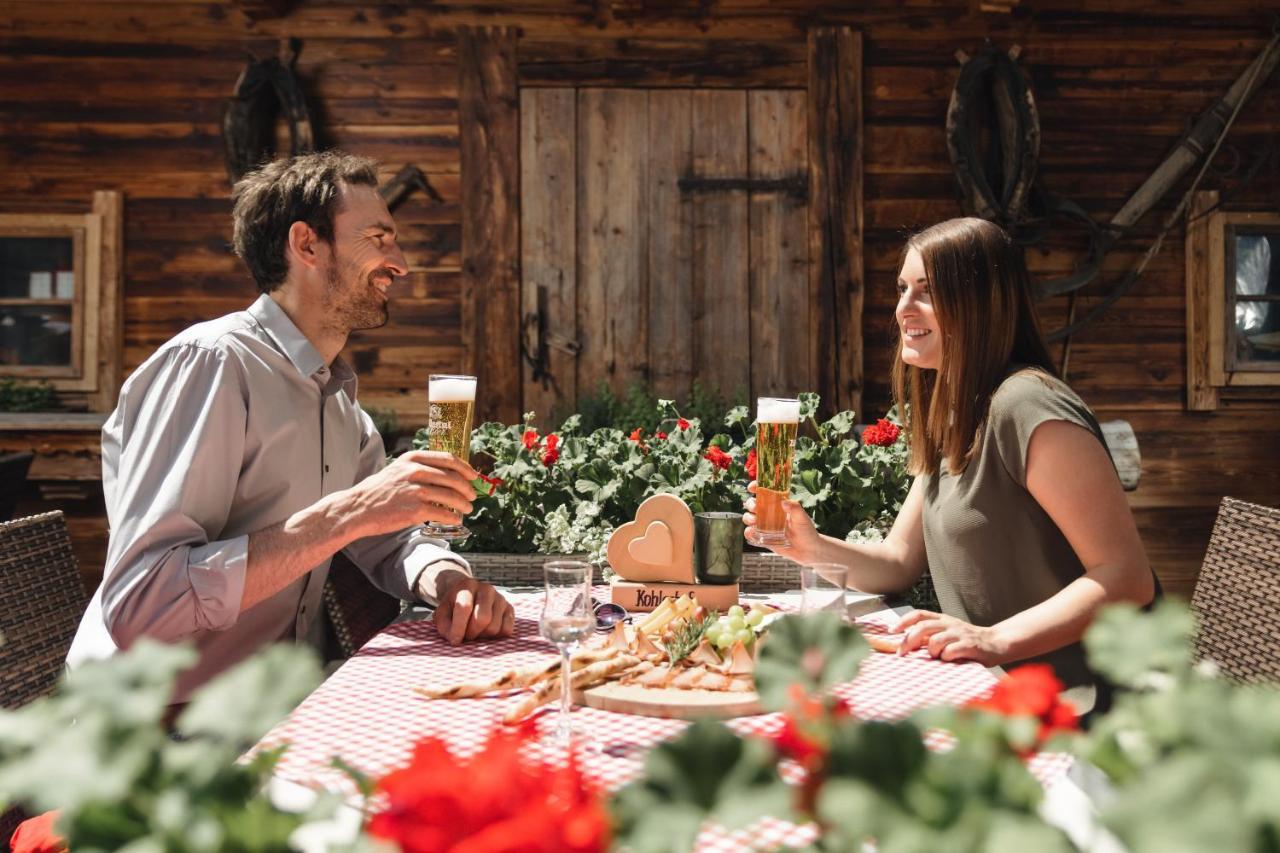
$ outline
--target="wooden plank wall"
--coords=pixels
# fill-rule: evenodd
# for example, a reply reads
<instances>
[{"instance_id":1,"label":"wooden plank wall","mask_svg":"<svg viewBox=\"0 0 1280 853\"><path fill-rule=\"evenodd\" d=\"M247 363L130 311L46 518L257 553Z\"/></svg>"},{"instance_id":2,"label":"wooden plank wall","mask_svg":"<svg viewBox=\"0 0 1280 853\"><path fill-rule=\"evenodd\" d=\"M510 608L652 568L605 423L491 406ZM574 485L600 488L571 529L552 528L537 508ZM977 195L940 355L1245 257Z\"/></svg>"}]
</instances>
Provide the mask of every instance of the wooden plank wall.
<instances>
[{"instance_id":1,"label":"wooden plank wall","mask_svg":"<svg viewBox=\"0 0 1280 853\"><path fill-rule=\"evenodd\" d=\"M428 5L303 1L287 18L252 20L231 4L189 0L0 0L0 209L83 210L95 189L125 192L125 371L183 326L242 306L255 294L227 247L229 203L218 124L223 106L248 53L273 55L282 36L305 40L298 69L313 102L319 141L379 158L390 173L407 161L419 165L446 200L440 205L414 194L397 213L414 273L394 301L394 323L352 343L365 399L422 420L421 379L432 369L459 369L468 357L461 324L461 212L456 29L461 26L517 26L520 85L806 87L808 30L815 25L849 25L862 34L866 418L884 408L891 351L894 266L905 230L959 214L941 129L959 47L974 53L986 37L1003 46L1018 43L1041 109L1043 182L1101 219L1111 216L1169 149L1192 117L1224 90L1270 35L1272 3L1256 0L1024 0L1011 15L979 13L973 0L918 0L910 4L853 4L807 0L595 0L442 0ZM1238 404L1206 415L1184 411L1184 255L1179 227L1133 293L1072 344L1070 380L1104 418L1127 418L1138 434L1144 461L1143 481L1131 499L1154 563L1170 588L1186 593L1200 563L1217 502L1224 493L1280 506L1280 412L1274 404ZM1265 154L1251 188L1238 191L1230 174L1209 179L1233 203L1274 204L1280 193L1275 117L1280 113L1280 82L1273 79L1241 114L1223 163L1240 173ZM1086 289L1075 309L1084 312L1144 249L1175 200L1169 197L1107 258L1102 279ZM1069 271L1082 245L1079 234L1066 230L1028 254L1037 275ZM1064 301L1044 306L1048 325L1059 323L1067 307ZM590 188L577 188L578 203L589 202Z\"/></svg>"}]
</instances>

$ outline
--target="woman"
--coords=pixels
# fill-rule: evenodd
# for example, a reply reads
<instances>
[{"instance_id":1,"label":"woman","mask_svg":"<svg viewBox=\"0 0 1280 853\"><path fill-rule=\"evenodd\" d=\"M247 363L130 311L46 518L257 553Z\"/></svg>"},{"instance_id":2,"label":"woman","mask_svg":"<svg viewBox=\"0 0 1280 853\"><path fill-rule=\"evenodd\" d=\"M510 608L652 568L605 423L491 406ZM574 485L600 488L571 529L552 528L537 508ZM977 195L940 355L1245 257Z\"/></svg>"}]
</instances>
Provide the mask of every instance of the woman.
<instances>
[{"instance_id":1,"label":"woman","mask_svg":"<svg viewBox=\"0 0 1280 853\"><path fill-rule=\"evenodd\" d=\"M848 566L850 586L876 594L905 590L929 567L943 613L915 611L900 622L902 654L922 647L943 660L971 659L988 666L1035 660L1051 663L1068 688L1098 682L1086 666L1080 639L1100 607L1108 602L1150 603L1157 588L1123 491L1092 413L1056 374L1035 320L1028 276L1018 250L1000 227L979 218L949 220L918 233L906 243L897 284L899 344L893 372L894 395L900 411L911 412L907 428L913 484L889 535L881 544L852 544L819 534L798 503L786 501L788 545L773 550L801 563L838 562ZM749 527L755 524L753 499L745 519Z\"/></svg>"}]
</instances>

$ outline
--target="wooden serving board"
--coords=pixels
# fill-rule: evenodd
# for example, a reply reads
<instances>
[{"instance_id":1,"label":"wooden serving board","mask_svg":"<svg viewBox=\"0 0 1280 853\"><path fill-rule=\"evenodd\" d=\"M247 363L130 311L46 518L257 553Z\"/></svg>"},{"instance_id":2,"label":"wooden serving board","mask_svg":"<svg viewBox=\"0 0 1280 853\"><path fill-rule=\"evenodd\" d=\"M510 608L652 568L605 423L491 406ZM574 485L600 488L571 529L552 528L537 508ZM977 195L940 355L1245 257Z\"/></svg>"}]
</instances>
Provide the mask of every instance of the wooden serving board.
<instances>
[{"instance_id":1,"label":"wooden serving board","mask_svg":"<svg viewBox=\"0 0 1280 853\"><path fill-rule=\"evenodd\" d=\"M672 688L653 688L636 685L606 684L585 690L576 698L579 704L602 710L674 719L723 718L764 713L756 692L741 693L701 690L687 690Z\"/></svg>"}]
</instances>

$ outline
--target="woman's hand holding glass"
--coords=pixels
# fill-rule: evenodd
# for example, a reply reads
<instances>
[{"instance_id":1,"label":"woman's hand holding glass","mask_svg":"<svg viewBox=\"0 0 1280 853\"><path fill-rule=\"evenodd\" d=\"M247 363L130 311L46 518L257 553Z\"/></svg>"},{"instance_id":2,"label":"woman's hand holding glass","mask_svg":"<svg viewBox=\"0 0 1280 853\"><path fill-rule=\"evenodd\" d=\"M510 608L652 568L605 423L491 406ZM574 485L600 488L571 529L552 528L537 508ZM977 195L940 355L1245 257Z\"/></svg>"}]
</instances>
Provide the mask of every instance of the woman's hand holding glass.
<instances>
[{"instance_id":1,"label":"woman's hand holding glass","mask_svg":"<svg viewBox=\"0 0 1280 853\"><path fill-rule=\"evenodd\" d=\"M765 541L762 545L775 553L803 564L807 564L820 561L822 557L823 541L813 522L797 501L787 499L782 502L786 518L785 531L786 541L778 543ZM749 498L745 504L746 511L743 518L746 527L744 534L748 541L752 541L756 523L756 498ZM757 493L758 481L752 480L747 487L752 496Z\"/></svg>"}]
</instances>

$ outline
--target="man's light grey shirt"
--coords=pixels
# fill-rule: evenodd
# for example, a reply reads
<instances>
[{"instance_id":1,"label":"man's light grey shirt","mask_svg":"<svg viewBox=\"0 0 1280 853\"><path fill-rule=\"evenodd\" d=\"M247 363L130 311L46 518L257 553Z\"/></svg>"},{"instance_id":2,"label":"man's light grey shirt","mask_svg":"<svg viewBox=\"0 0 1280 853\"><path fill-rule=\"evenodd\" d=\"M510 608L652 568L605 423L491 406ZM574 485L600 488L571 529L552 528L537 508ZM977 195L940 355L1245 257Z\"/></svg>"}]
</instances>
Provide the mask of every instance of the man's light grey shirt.
<instances>
[{"instance_id":1,"label":"man's light grey shirt","mask_svg":"<svg viewBox=\"0 0 1280 853\"><path fill-rule=\"evenodd\" d=\"M274 300L264 294L247 310L193 326L165 344L130 376L102 433L103 483L110 535L104 578L92 599L68 654L68 665L110 655L145 636L168 642L194 641L200 662L180 678L174 701L185 701L191 690L266 645L278 641L319 642L322 593L330 560L245 612L240 609L248 555L249 534L278 523L329 494L347 488L379 470L385 462L384 445L372 422L356 403L356 376L340 357L330 367ZM379 588L404 600L414 600L413 582L427 565L446 558L468 571L467 564L418 526L393 534L358 540L343 550Z\"/></svg>"}]
</instances>

